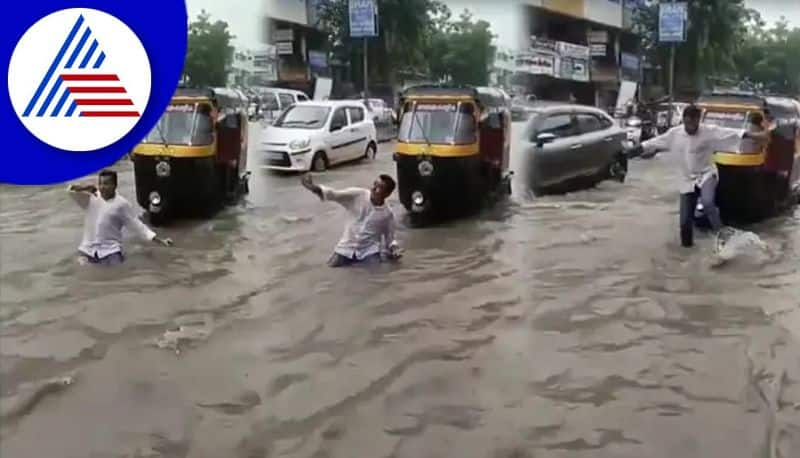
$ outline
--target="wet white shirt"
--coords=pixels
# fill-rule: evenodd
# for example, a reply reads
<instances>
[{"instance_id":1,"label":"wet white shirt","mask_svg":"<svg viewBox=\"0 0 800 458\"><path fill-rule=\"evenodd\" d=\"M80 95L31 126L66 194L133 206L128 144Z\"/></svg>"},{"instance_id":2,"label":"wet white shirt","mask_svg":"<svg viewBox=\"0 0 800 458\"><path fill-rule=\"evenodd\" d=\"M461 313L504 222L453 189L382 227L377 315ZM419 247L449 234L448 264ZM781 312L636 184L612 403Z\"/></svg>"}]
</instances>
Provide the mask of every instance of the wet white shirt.
<instances>
[{"instance_id":1,"label":"wet white shirt","mask_svg":"<svg viewBox=\"0 0 800 458\"><path fill-rule=\"evenodd\" d=\"M70 195L86 212L82 241L78 248L80 252L88 256L101 258L117 252L122 252L122 230L125 228L144 240L153 240L157 234L141 221L131 205L126 199L118 194L110 200L106 200L94 194L69 190Z\"/></svg>"},{"instance_id":2,"label":"wet white shirt","mask_svg":"<svg viewBox=\"0 0 800 458\"><path fill-rule=\"evenodd\" d=\"M680 164L681 180L679 184L679 192L684 193L693 192L696 186L700 186L708 178L717 176L717 169L713 161L713 154L718 151L738 151L744 130L740 129L733 129L710 125L700 125L696 135L688 135L682 125L674 127L663 134L641 143L645 153L652 153L656 151L667 151L681 154L683 159Z\"/></svg>"},{"instance_id":3,"label":"wet white shirt","mask_svg":"<svg viewBox=\"0 0 800 458\"><path fill-rule=\"evenodd\" d=\"M336 190L323 186L319 186L322 191L322 200L337 202L345 208L353 219L348 224L334 250L336 254L350 258L354 256L360 260L368 256L376 254L388 254L395 241L395 222L393 213L387 205L376 206L371 202L369 189L360 188L348 188L341 190Z\"/></svg>"}]
</instances>

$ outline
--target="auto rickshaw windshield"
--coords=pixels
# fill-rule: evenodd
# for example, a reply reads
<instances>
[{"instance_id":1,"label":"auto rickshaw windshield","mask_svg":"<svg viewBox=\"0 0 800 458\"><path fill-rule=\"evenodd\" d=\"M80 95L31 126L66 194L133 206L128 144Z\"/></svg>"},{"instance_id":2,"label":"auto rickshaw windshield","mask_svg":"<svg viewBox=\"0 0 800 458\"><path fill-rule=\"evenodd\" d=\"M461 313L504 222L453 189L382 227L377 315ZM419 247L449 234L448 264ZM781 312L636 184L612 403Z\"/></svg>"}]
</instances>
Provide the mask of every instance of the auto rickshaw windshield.
<instances>
[{"instance_id":1,"label":"auto rickshaw windshield","mask_svg":"<svg viewBox=\"0 0 800 458\"><path fill-rule=\"evenodd\" d=\"M746 129L750 112L746 111L735 112L729 111L723 111L707 110L703 116L702 123L704 124L736 129Z\"/></svg>"},{"instance_id":2,"label":"auto rickshaw windshield","mask_svg":"<svg viewBox=\"0 0 800 458\"><path fill-rule=\"evenodd\" d=\"M214 139L213 130L213 124L210 114L210 106L206 104L175 104L169 106L156 125L144 139L142 143L194 146L200 146L212 144Z\"/></svg>"},{"instance_id":3,"label":"auto rickshaw windshield","mask_svg":"<svg viewBox=\"0 0 800 458\"><path fill-rule=\"evenodd\" d=\"M474 116L474 105L467 103L443 103L407 102L401 120L397 141L410 143L455 144L471 144L477 141L477 131L476 120Z\"/></svg>"}]
</instances>

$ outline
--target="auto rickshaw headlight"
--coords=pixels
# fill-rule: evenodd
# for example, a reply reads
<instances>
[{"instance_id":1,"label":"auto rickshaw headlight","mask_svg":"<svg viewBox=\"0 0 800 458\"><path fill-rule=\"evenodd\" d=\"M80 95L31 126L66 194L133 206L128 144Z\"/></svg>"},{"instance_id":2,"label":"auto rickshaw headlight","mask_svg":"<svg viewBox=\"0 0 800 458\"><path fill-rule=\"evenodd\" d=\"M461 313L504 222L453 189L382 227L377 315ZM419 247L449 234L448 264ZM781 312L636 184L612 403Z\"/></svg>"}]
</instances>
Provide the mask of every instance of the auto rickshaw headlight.
<instances>
[{"instance_id":1,"label":"auto rickshaw headlight","mask_svg":"<svg viewBox=\"0 0 800 458\"><path fill-rule=\"evenodd\" d=\"M432 175L434 171L434 167L431 161L427 160L424 160L419 162L418 166L418 170L421 176L426 177Z\"/></svg>"},{"instance_id":2,"label":"auto rickshaw headlight","mask_svg":"<svg viewBox=\"0 0 800 458\"><path fill-rule=\"evenodd\" d=\"M156 164L155 170L158 177L167 177L169 176L171 172L171 168L169 163L165 161L161 161Z\"/></svg>"},{"instance_id":3,"label":"auto rickshaw headlight","mask_svg":"<svg viewBox=\"0 0 800 458\"><path fill-rule=\"evenodd\" d=\"M302 139L294 140L289 143L289 148L293 150L297 150L301 149L306 148L310 145L310 138L305 138L307 139Z\"/></svg>"},{"instance_id":4,"label":"auto rickshaw headlight","mask_svg":"<svg viewBox=\"0 0 800 458\"><path fill-rule=\"evenodd\" d=\"M161 197L159 193L155 191L154 191L149 194L149 201L151 205L156 206L160 205L161 201Z\"/></svg>"},{"instance_id":5,"label":"auto rickshaw headlight","mask_svg":"<svg viewBox=\"0 0 800 458\"><path fill-rule=\"evenodd\" d=\"M412 193L412 203L415 205L419 206L423 205L423 204L425 200L424 196L421 191L416 191Z\"/></svg>"}]
</instances>

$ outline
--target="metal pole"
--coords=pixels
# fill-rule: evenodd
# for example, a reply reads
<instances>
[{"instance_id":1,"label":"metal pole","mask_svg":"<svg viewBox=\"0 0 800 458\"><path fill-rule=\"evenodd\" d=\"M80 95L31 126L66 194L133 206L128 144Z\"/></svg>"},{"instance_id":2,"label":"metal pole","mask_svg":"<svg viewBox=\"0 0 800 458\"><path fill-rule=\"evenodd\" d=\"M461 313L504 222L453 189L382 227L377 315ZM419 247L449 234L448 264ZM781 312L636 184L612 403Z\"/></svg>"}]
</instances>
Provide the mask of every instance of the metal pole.
<instances>
[{"instance_id":1,"label":"metal pole","mask_svg":"<svg viewBox=\"0 0 800 458\"><path fill-rule=\"evenodd\" d=\"M364 98L368 98L369 95L368 92L368 38L364 36L363 47L363 72L364 82L363 84Z\"/></svg>"},{"instance_id":2,"label":"metal pole","mask_svg":"<svg viewBox=\"0 0 800 458\"><path fill-rule=\"evenodd\" d=\"M669 110L670 110L668 120L669 118L668 126L672 127L671 123L674 111L674 107L675 99L674 92L675 68L676 46L674 42L671 42L671 48L669 70L670 85L669 88L670 99ZM677 0L672 0L672 3L675 4Z\"/></svg>"},{"instance_id":3,"label":"metal pole","mask_svg":"<svg viewBox=\"0 0 800 458\"><path fill-rule=\"evenodd\" d=\"M668 120L669 118L668 126L672 128L672 119L674 111L674 106L675 100L674 91L675 69L675 59L676 47L673 42L671 45L671 55L669 65L669 77L670 83L669 83L670 105L669 103L670 109Z\"/></svg>"}]
</instances>

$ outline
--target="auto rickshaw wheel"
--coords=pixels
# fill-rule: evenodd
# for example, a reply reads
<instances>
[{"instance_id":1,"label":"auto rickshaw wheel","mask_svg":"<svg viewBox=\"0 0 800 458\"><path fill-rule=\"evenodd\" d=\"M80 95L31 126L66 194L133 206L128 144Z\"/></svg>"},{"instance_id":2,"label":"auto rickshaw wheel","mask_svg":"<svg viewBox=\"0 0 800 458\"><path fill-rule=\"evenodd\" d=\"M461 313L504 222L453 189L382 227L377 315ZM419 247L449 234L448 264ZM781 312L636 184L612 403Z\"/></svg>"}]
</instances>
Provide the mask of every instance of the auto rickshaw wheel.
<instances>
[{"instance_id":1,"label":"auto rickshaw wheel","mask_svg":"<svg viewBox=\"0 0 800 458\"><path fill-rule=\"evenodd\" d=\"M322 172L326 170L328 166L328 161L327 157L324 152L317 152L312 159L312 163L311 167L312 171L317 172Z\"/></svg>"},{"instance_id":2,"label":"auto rickshaw wheel","mask_svg":"<svg viewBox=\"0 0 800 458\"><path fill-rule=\"evenodd\" d=\"M166 222L167 218L162 208L162 211L155 213L147 211L147 217L151 225L155 227L159 227L163 226Z\"/></svg>"}]
</instances>

